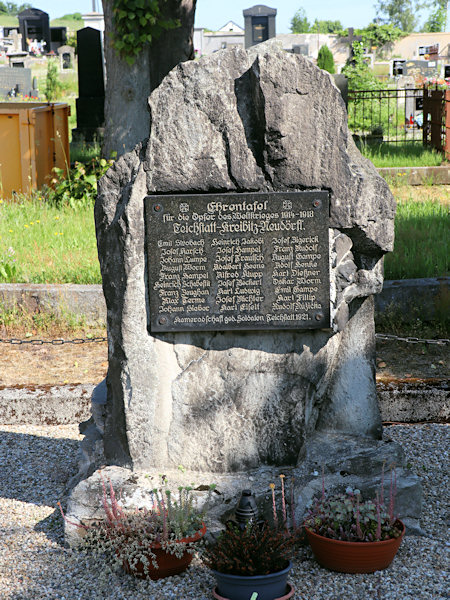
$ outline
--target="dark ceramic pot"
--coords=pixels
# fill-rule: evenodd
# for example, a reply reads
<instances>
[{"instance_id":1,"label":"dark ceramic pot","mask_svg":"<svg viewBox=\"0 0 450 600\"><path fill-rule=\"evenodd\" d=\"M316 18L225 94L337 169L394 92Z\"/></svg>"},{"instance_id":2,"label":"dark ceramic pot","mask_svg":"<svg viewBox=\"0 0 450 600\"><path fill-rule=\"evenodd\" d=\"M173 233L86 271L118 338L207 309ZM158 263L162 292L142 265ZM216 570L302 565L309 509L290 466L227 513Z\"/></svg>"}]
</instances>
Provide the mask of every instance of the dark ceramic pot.
<instances>
[{"instance_id":1,"label":"dark ceramic pot","mask_svg":"<svg viewBox=\"0 0 450 600\"><path fill-rule=\"evenodd\" d=\"M254 592L258 593L257 600L275 600L292 597L293 593L293 588L287 584L287 579L293 563L289 562L286 568L280 571L266 575L249 576L231 575L212 570L218 586L214 592L216 598L223 598L227 600L249 600ZM292 590L291 596L285 594L289 593Z\"/></svg>"},{"instance_id":2,"label":"dark ceramic pot","mask_svg":"<svg viewBox=\"0 0 450 600\"><path fill-rule=\"evenodd\" d=\"M365 542L355 542L335 540L320 535L305 527L307 537L317 562L322 566L330 570L348 573L369 573L387 568L394 558L399 548L405 532L405 527L402 521L397 521L401 528L401 535L397 538L393 538L385 541Z\"/></svg>"},{"instance_id":3,"label":"dark ceramic pot","mask_svg":"<svg viewBox=\"0 0 450 600\"><path fill-rule=\"evenodd\" d=\"M156 557L156 561L158 565L157 569L153 566L151 556L148 557L149 562L147 574L145 571L143 563L139 560L131 569L127 560L123 561L124 570L128 573L139 578L147 578L156 580L178 574L186 570L191 562L193 557L192 553L185 551L181 557L169 554L162 548L160 544L155 544L152 550ZM194 535L188 538L184 538L179 541L187 544L199 541L206 534L206 525Z\"/></svg>"},{"instance_id":4,"label":"dark ceramic pot","mask_svg":"<svg viewBox=\"0 0 450 600\"><path fill-rule=\"evenodd\" d=\"M288 600L294 597L295 589L291 584L287 583L287 589L286 594L281 597L274 599L277 600ZM217 600L230 600L218 594L217 590L217 586L213 591L213 597Z\"/></svg>"}]
</instances>

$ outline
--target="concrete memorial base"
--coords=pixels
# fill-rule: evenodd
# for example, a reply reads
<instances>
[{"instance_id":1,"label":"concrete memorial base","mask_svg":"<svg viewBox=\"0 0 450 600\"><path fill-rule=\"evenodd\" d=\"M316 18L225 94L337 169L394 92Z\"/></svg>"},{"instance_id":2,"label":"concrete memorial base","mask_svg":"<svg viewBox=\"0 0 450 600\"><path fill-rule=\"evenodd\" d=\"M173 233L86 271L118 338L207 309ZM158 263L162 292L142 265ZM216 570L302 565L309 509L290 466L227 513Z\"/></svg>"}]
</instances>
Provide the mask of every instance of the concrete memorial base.
<instances>
[{"instance_id":1,"label":"concrete memorial base","mask_svg":"<svg viewBox=\"0 0 450 600\"><path fill-rule=\"evenodd\" d=\"M280 492L279 475L284 473L290 512L290 488L294 480L294 510L297 523L301 523L309 501L322 492L322 472L325 488L329 491L344 491L348 486L359 489L366 498L374 498L381 485L381 474L384 467L384 485L385 503L389 504L390 467L395 466L396 484L396 499L395 510L407 527L407 534L423 534L419 522L422 506L422 491L419 478L407 471L404 453L399 443L391 441L376 441L327 433L316 434L305 449L297 466L276 467L265 465L251 470L225 474L174 469L165 469L163 474L167 479L168 488L175 493L179 486L193 485L199 509L203 507L208 497L208 489L211 484L216 484L209 506L207 518L208 532L213 533L223 528L226 521L232 515L242 490L249 489L255 494L260 511L270 516L272 502L269 484L275 483L278 496ZM160 485L162 472L153 471L138 471L115 466L109 466L98 470L75 486L70 497L67 509L68 520L76 523L81 521L85 523L102 517L101 499L102 489L101 481L111 481L116 492L120 494L124 506L128 508L151 507L150 491ZM81 542L80 531L75 525L65 522L66 541L72 546L76 546Z\"/></svg>"}]
</instances>

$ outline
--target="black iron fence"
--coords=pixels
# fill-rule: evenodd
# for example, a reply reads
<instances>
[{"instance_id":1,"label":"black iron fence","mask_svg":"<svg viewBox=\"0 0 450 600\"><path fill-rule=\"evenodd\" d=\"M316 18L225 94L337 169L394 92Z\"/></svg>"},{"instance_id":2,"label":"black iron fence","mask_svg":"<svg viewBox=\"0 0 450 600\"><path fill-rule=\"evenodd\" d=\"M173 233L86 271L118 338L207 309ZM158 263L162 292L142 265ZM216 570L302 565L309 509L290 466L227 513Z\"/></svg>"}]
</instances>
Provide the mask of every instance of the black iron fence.
<instances>
[{"instance_id":1,"label":"black iron fence","mask_svg":"<svg viewBox=\"0 0 450 600\"><path fill-rule=\"evenodd\" d=\"M423 112L424 92L423 88L411 88L407 89L385 89L348 91L348 120L349 128L358 140L370 143L384 142L388 143L423 142Z\"/></svg>"},{"instance_id":2,"label":"black iron fence","mask_svg":"<svg viewBox=\"0 0 450 600\"><path fill-rule=\"evenodd\" d=\"M435 86L426 86L421 88L362 90L348 92L348 124L356 140L368 143L394 143L417 142L445 152L447 158L450 157L450 131L450 91L441 89Z\"/></svg>"}]
</instances>

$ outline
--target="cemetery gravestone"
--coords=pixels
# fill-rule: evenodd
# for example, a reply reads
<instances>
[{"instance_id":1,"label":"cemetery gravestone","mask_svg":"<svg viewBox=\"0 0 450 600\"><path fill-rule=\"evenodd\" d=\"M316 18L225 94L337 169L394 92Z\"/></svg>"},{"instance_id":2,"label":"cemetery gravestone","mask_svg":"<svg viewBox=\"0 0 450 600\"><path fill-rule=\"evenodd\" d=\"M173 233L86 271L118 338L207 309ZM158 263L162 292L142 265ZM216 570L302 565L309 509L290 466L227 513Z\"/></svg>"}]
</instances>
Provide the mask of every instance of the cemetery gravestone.
<instances>
[{"instance_id":1,"label":"cemetery gravestone","mask_svg":"<svg viewBox=\"0 0 450 600\"><path fill-rule=\"evenodd\" d=\"M28 8L19 13L18 17L19 21L19 30L22 37L22 48L24 51L28 51L30 43L33 39L44 44L44 53L50 51L51 47L51 41L49 19L49 15L40 9L32 8Z\"/></svg>"},{"instance_id":2,"label":"cemetery gravestone","mask_svg":"<svg viewBox=\"0 0 450 600\"><path fill-rule=\"evenodd\" d=\"M60 55L61 67L63 69L73 69L74 67L75 52L74 48L70 46L64 45L65 46L60 46L57 50L59 57Z\"/></svg>"},{"instance_id":3,"label":"cemetery gravestone","mask_svg":"<svg viewBox=\"0 0 450 600\"><path fill-rule=\"evenodd\" d=\"M245 26L245 49L275 37L276 33L276 20L277 10L263 5L256 5L243 11Z\"/></svg>"},{"instance_id":4,"label":"cemetery gravestone","mask_svg":"<svg viewBox=\"0 0 450 600\"><path fill-rule=\"evenodd\" d=\"M438 65L437 61L417 60L406 60L403 69L403 75L417 77L438 77Z\"/></svg>"},{"instance_id":5,"label":"cemetery gravestone","mask_svg":"<svg viewBox=\"0 0 450 600\"><path fill-rule=\"evenodd\" d=\"M31 69L26 68L16 69L5 67L0 67L0 97L17 97L19 94L33 96L32 84Z\"/></svg>"},{"instance_id":6,"label":"cemetery gravestone","mask_svg":"<svg viewBox=\"0 0 450 600\"><path fill-rule=\"evenodd\" d=\"M293 45L292 52L296 54L300 54L304 56L309 56L309 45L307 44L296 44L298 45Z\"/></svg>"},{"instance_id":7,"label":"cemetery gravestone","mask_svg":"<svg viewBox=\"0 0 450 600\"><path fill-rule=\"evenodd\" d=\"M88 27L78 30L77 35L78 73L78 82L79 96L76 100L77 118L77 127L73 132L76 138L88 141L101 137L104 120L104 103L105 97L103 52L102 50L101 31Z\"/></svg>"},{"instance_id":8,"label":"cemetery gravestone","mask_svg":"<svg viewBox=\"0 0 450 600\"><path fill-rule=\"evenodd\" d=\"M67 27L50 27L50 34L51 42L50 51L54 52L58 52L59 48L66 45L67 41Z\"/></svg>"},{"instance_id":9,"label":"cemetery gravestone","mask_svg":"<svg viewBox=\"0 0 450 600\"><path fill-rule=\"evenodd\" d=\"M176 486L182 477L177 467L182 464L186 480L206 484L216 481L221 512L244 486L264 495L277 467L296 475L299 491L308 488L321 451L325 462L346 448L360 457L348 463L348 480L359 486L380 474L380 455L397 463L399 485L415 500L421 495L417 480L403 472L404 457L396 444L383 445L375 384L375 345L372 295L382 289L382 256L393 248L394 201L387 185L370 162L360 155L348 130L344 103L330 76L300 55L285 52L275 41L248 50L232 49L176 66L150 96L151 125L148 139L119 159L100 182L95 211L99 256L108 315L109 365L107 378L93 396L93 418L86 424L80 477L90 476L101 464L117 465L107 472L118 482L142 482L145 471L152 486L163 471ZM74 488L68 511L75 518L95 512L90 494L100 480L97 472ZM337 460L325 471L333 484L342 482ZM418 501L413 500L406 516L417 516Z\"/></svg>"},{"instance_id":10,"label":"cemetery gravestone","mask_svg":"<svg viewBox=\"0 0 450 600\"><path fill-rule=\"evenodd\" d=\"M353 45L354 42L361 42L362 40L362 36L358 35L354 35L354 28L350 27L348 29L348 35L339 39L343 43L347 43L349 47L349 59L352 60L354 56L354 52Z\"/></svg>"}]
</instances>

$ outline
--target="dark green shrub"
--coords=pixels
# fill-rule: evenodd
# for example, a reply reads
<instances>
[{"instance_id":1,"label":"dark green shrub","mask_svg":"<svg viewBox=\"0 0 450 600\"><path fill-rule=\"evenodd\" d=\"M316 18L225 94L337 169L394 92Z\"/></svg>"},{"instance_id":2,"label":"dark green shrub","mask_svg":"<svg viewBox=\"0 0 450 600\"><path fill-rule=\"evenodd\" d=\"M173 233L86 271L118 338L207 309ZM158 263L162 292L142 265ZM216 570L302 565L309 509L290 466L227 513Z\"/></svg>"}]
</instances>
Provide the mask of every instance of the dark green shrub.
<instances>
[{"instance_id":1,"label":"dark green shrub","mask_svg":"<svg viewBox=\"0 0 450 600\"><path fill-rule=\"evenodd\" d=\"M61 82L59 78L57 60L49 58L47 63L47 67L46 82L44 92L45 97L48 102L52 102L57 99L63 87Z\"/></svg>"},{"instance_id":2,"label":"dark green shrub","mask_svg":"<svg viewBox=\"0 0 450 600\"><path fill-rule=\"evenodd\" d=\"M322 45L318 53L317 66L322 69L327 71L332 74L335 73L335 66L333 56L330 50L327 45Z\"/></svg>"}]
</instances>

